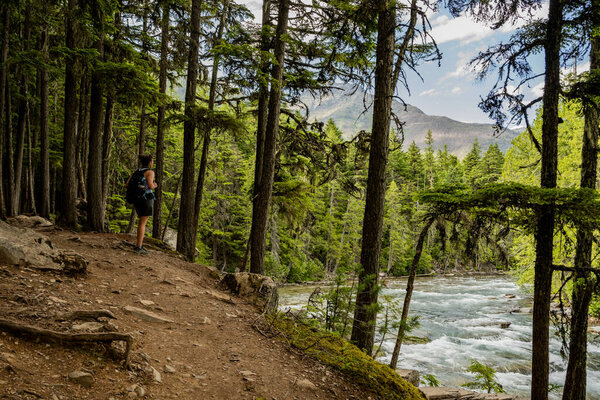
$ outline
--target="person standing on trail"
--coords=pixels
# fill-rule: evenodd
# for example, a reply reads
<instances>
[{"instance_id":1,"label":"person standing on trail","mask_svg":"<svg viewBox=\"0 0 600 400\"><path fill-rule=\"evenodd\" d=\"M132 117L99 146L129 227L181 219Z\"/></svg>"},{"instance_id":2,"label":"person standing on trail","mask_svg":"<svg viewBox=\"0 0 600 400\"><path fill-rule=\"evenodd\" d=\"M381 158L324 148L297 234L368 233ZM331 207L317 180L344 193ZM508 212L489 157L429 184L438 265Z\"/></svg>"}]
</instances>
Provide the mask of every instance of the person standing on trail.
<instances>
[{"instance_id":1,"label":"person standing on trail","mask_svg":"<svg viewBox=\"0 0 600 400\"><path fill-rule=\"evenodd\" d=\"M153 159L151 155L140 155L139 159L141 167L133 173L126 183L127 189L127 201L133 205L139 218L137 230L137 242L134 251L139 254L145 255L149 253L143 246L143 242L146 224L149 218L153 213L153 206L155 198L154 194L152 190L158 187L154 179L155 175L152 169L153 163Z\"/></svg>"}]
</instances>

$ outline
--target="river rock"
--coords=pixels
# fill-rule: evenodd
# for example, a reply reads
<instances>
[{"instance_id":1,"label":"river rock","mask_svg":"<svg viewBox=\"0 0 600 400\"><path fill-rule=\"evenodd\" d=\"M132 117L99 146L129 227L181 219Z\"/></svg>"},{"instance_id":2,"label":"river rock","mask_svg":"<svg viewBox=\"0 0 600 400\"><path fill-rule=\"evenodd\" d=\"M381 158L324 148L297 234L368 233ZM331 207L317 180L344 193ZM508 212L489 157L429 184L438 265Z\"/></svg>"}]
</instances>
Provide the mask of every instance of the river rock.
<instances>
[{"instance_id":1,"label":"river rock","mask_svg":"<svg viewBox=\"0 0 600 400\"><path fill-rule=\"evenodd\" d=\"M589 327L588 331L593 334L600 334L600 326L593 326Z\"/></svg>"},{"instance_id":2,"label":"river rock","mask_svg":"<svg viewBox=\"0 0 600 400\"><path fill-rule=\"evenodd\" d=\"M505 294L504 297L509 299L513 299L517 296L513 294Z\"/></svg>"},{"instance_id":3,"label":"river rock","mask_svg":"<svg viewBox=\"0 0 600 400\"><path fill-rule=\"evenodd\" d=\"M459 395L460 389L441 387L423 387L419 389L425 396L428 400L452 400L459 399Z\"/></svg>"},{"instance_id":4,"label":"river rock","mask_svg":"<svg viewBox=\"0 0 600 400\"><path fill-rule=\"evenodd\" d=\"M500 322L500 328L505 329L509 328L511 324L511 322Z\"/></svg>"},{"instance_id":5,"label":"river rock","mask_svg":"<svg viewBox=\"0 0 600 400\"><path fill-rule=\"evenodd\" d=\"M28 228L21 228L10 225L6 222L0 221L0 264L18 265L28 267L46 270L51 270L68 274L85 273L88 262L79 254L69 251L56 248L46 236Z\"/></svg>"},{"instance_id":6,"label":"river rock","mask_svg":"<svg viewBox=\"0 0 600 400\"><path fill-rule=\"evenodd\" d=\"M419 371L415 370L407 369L397 369L396 372L406 381L410 383L416 387L418 387L420 382L420 376Z\"/></svg>"},{"instance_id":7,"label":"river rock","mask_svg":"<svg viewBox=\"0 0 600 400\"><path fill-rule=\"evenodd\" d=\"M86 387L90 387L94 384L94 380L93 376L89 373L82 371L74 371L70 373L69 373L68 377L71 381Z\"/></svg>"},{"instance_id":8,"label":"river rock","mask_svg":"<svg viewBox=\"0 0 600 400\"><path fill-rule=\"evenodd\" d=\"M492 394L475 392L463 389L444 387L422 387L420 389L427 399L432 400L516 400L517 396L506 394Z\"/></svg>"},{"instance_id":9,"label":"river rock","mask_svg":"<svg viewBox=\"0 0 600 400\"><path fill-rule=\"evenodd\" d=\"M150 311L131 306L125 306L124 309L125 312L139 319L144 320L149 322L164 323L169 323L174 321L168 319Z\"/></svg>"},{"instance_id":10,"label":"river rock","mask_svg":"<svg viewBox=\"0 0 600 400\"><path fill-rule=\"evenodd\" d=\"M258 274L243 272L238 273L231 273L225 274L221 280L221 285L230 290L235 294L249 299L258 307L269 312L277 310L278 300L278 294L276 285L271 278Z\"/></svg>"},{"instance_id":11,"label":"river rock","mask_svg":"<svg viewBox=\"0 0 600 400\"><path fill-rule=\"evenodd\" d=\"M481 397L482 400L516 400L517 398L516 396L505 394L499 393L501 394L492 394L484 393Z\"/></svg>"}]
</instances>

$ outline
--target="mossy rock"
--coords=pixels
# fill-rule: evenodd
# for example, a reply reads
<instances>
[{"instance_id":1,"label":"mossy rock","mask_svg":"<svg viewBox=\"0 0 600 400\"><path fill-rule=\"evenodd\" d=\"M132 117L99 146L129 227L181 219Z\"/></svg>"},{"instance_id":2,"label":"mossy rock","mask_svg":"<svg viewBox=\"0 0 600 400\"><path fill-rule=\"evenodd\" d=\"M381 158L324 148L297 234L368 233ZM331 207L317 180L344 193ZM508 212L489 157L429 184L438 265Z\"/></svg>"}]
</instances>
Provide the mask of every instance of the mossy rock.
<instances>
[{"instance_id":1,"label":"mossy rock","mask_svg":"<svg viewBox=\"0 0 600 400\"><path fill-rule=\"evenodd\" d=\"M372 394L377 398L389 400L400 400L425 399L425 397L416 387L402 379L397 373L388 366L380 363L368 356L354 345L337 335L311 327L299 321L295 321L281 314L269 317L272 323L287 339L292 346L313 357L319 361L340 371L353 382Z\"/></svg>"},{"instance_id":2,"label":"mossy rock","mask_svg":"<svg viewBox=\"0 0 600 400\"><path fill-rule=\"evenodd\" d=\"M404 339L403 343L406 344L426 344L431 342L430 338L425 337L413 336L406 336Z\"/></svg>"}]
</instances>

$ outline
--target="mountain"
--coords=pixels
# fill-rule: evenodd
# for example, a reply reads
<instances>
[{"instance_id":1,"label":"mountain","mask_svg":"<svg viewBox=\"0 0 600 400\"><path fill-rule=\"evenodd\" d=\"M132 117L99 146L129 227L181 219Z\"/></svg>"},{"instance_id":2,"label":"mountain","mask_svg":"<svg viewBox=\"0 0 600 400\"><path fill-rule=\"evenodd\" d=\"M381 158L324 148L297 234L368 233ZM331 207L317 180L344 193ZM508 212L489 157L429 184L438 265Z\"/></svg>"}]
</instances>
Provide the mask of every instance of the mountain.
<instances>
[{"instance_id":1,"label":"mountain","mask_svg":"<svg viewBox=\"0 0 600 400\"><path fill-rule=\"evenodd\" d=\"M434 141L433 148L440 149L446 145L449 151L460 157L466 156L472 145L476 138L484 151L493 143L497 143L500 149L504 152L510 147L510 141L521 132L507 130L498 135L494 135L494 129L492 124L460 122L444 116L432 116L411 105L404 106L401 102L394 100L392 107L393 111L398 117L399 121L404 122L404 149L414 140L419 147L425 148L424 142L427 131L431 130ZM325 122L330 119L334 120L336 124L344 133L344 137L348 138L352 137L361 130L370 130L372 122L372 95L357 91L351 95L344 94L340 92L317 99L307 96L302 99L308 107L310 120L316 119ZM365 111L365 104L370 107Z\"/></svg>"}]
</instances>

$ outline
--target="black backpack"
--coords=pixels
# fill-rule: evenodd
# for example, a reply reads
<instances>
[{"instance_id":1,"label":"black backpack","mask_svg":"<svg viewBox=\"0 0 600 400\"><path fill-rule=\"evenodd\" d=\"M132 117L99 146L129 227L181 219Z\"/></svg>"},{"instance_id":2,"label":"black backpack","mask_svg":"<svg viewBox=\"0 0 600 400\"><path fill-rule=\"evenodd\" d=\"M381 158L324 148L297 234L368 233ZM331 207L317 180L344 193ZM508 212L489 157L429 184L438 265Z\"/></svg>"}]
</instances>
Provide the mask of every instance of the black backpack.
<instances>
[{"instance_id":1,"label":"black backpack","mask_svg":"<svg viewBox=\"0 0 600 400\"><path fill-rule=\"evenodd\" d=\"M126 201L129 203L135 203L141 199L142 199L147 189L147 183L145 180L144 173L150 169L148 168L143 168L135 171L132 175L127 186L126 197Z\"/></svg>"}]
</instances>

